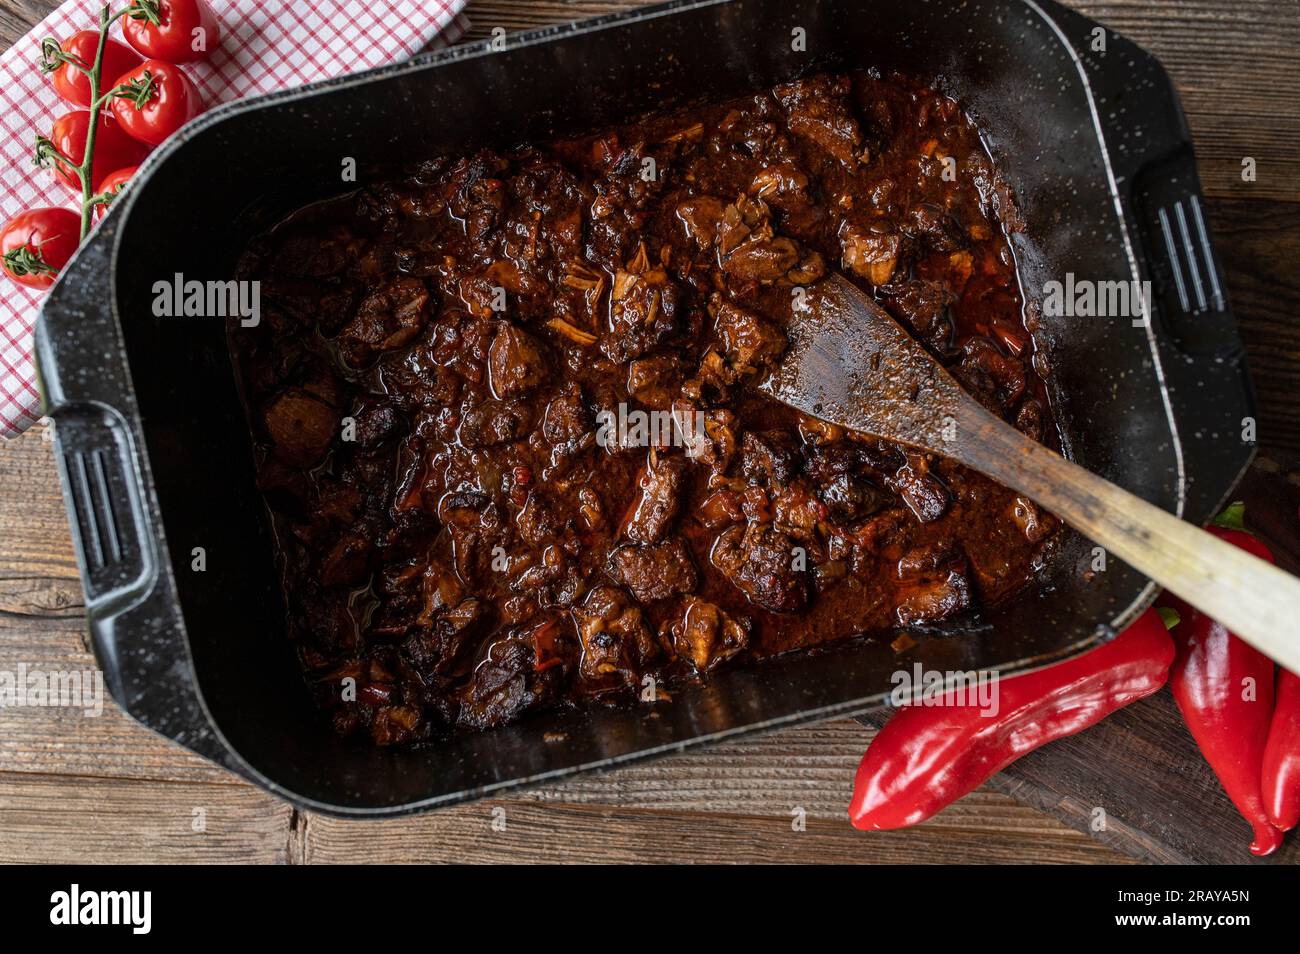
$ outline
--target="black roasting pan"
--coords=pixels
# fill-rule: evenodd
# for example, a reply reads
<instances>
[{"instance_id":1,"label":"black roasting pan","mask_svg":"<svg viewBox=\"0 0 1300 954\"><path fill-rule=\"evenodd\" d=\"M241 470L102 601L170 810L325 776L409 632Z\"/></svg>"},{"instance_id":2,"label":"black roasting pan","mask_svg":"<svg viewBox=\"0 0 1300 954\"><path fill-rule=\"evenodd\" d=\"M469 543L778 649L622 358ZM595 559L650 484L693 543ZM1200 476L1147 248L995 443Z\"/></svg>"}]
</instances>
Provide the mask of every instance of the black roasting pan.
<instances>
[{"instance_id":1,"label":"black roasting pan","mask_svg":"<svg viewBox=\"0 0 1300 954\"><path fill-rule=\"evenodd\" d=\"M341 162L355 158L363 181L397 161L578 133L665 106L744 93L817 70L874 67L930 78L968 107L1021 201L1027 228L1014 239L1026 295L1038 299L1049 280L1151 281L1155 296L1148 319L1047 318L1037 338L1054 369L1053 395L1067 453L1106 478L1190 520L1203 521L1215 510L1251 457L1241 430L1253 407L1244 360L1206 224L1188 131L1168 77L1154 58L1114 33L1051 2L802 0L677 3L517 36L495 50L490 43L451 49L395 66L213 110L157 151L48 297L37 331L37 355L85 590L93 645L115 700L138 721L305 808L349 815L386 815L428 808L754 730L858 711L879 702L899 668L1016 671L1075 654L1114 634L1151 600L1150 584L1117 561L1091 574L1092 544L1067 537L1036 588L961 634L931 632L897 655L886 641L858 641L726 672L657 704L539 714L493 732L459 735L417 750L389 751L337 738L309 700L291 654L265 510L255 487L249 434L220 319L154 318L152 285L176 274L205 281L227 279L246 240L305 202L356 188L341 181ZM204 548L206 570L192 570L194 548ZM796 28L806 32L806 50L791 50Z\"/></svg>"}]
</instances>

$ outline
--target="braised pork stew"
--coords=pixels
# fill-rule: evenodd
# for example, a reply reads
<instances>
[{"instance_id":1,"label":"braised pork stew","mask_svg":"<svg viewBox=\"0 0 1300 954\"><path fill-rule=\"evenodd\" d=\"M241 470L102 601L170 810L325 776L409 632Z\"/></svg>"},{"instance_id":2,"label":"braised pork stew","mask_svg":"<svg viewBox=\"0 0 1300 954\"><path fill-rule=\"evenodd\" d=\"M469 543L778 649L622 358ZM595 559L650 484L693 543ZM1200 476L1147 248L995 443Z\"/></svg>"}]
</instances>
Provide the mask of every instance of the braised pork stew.
<instances>
[{"instance_id":1,"label":"braised pork stew","mask_svg":"<svg viewBox=\"0 0 1300 954\"><path fill-rule=\"evenodd\" d=\"M636 700L653 678L662 700L675 680L859 635L898 639L899 631L969 617L1031 582L1058 524L1029 501L947 460L849 433L774 403L753 388L781 357L799 293L837 268L899 318L981 402L1039 441L1055 438L1006 232L1017 227L1016 211L974 128L954 101L904 78L860 74L806 78L744 99L660 115L582 138L420 162L404 177L302 210L246 250L239 277L261 281L263 322L230 332L255 439L259 480L273 518L293 638L308 681L340 732L368 734L378 744L417 742L455 726L490 728L542 707Z\"/></svg>"}]
</instances>

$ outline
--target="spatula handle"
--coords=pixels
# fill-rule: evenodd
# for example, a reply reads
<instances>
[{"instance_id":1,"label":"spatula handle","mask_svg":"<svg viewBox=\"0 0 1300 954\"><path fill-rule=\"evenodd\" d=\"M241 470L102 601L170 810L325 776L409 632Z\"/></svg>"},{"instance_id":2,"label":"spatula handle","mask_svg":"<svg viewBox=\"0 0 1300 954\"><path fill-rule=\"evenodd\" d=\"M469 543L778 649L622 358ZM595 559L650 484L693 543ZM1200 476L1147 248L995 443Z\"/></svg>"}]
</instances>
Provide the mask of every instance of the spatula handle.
<instances>
[{"instance_id":1,"label":"spatula handle","mask_svg":"<svg viewBox=\"0 0 1300 954\"><path fill-rule=\"evenodd\" d=\"M1030 439L976 405L959 413L957 437L950 455L1032 498L1111 553L1211 617L1294 673L1300 673L1300 580L1072 463Z\"/></svg>"}]
</instances>

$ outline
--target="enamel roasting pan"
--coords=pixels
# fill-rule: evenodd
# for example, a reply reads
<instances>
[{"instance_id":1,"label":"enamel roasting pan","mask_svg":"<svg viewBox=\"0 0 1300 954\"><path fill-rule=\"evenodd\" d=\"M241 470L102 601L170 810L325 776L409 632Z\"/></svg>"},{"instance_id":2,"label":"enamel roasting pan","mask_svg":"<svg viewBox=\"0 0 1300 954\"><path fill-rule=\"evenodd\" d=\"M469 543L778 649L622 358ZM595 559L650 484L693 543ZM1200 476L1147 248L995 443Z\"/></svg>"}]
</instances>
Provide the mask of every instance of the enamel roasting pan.
<instances>
[{"instance_id":1,"label":"enamel roasting pan","mask_svg":"<svg viewBox=\"0 0 1300 954\"><path fill-rule=\"evenodd\" d=\"M181 272L187 279L226 280L247 240L304 203L355 188L339 181L343 158L355 158L362 183L394 162L581 133L654 109L738 95L819 70L896 69L937 82L969 108L1018 197L1028 227L1014 239L1024 291L1036 299L1049 279L1151 280L1155 292L1151 319L1046 318L1037 339L1054 367L1053 398L1067 453L1105 478L1193 521L1213 514L1251 457L1239 434L1253 406L1242 351L1205 221L1189 135L1169 79L1153 57L1109 30L1104 54L1090 52L1098 25L1047 0L932 0L910 3L839 0L681 2L517 36L496 52L482 43L419 57L412 62L212 110L157 150L46 299L36 337L37 355L84 585L93 646L115 700L141 723L304 808L345 815L389 815L421 810L755 730L859 711L881 702L899 668L1023 670L1081 652L1123 627L1154 595L1147 581L1113 559L1104 573L1088 574L1092 544L1067 536L1035 589L961 633L927 632L901 654L884 641L857 641L719 674L656 705L542 713L488 733L461 734L417 750L391 751L337 738L309 699L287 636L266 511L255 485L250 440L220 319L154 318L152 284ZM806 52L791 51L793 29L806 30ZM206 552L206 572L190 569L195 546Z\"/></svg>"}]
</instances>

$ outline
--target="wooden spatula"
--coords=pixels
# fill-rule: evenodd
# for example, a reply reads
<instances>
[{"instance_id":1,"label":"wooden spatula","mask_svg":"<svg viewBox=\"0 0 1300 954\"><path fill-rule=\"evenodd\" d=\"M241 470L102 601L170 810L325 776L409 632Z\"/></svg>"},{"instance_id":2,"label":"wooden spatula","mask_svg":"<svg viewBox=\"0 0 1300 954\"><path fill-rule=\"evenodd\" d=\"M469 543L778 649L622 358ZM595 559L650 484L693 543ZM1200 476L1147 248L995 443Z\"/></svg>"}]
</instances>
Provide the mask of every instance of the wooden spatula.
<instances>
[{"instance_id":1,"label":"wooden spatula","mask_svg":"<svg viewBox=\"0 0 1300 954\"><path fill-rule=\"evenodd\" d=\"M810 289L791 334L790 346L778 369L759 387L778 400L831 423L948 457L1030 497L1116 556L1204 612L1293 672L1300 673L1300 580L1178 518L1070 462L1027 437L977 403L892 317L841 276L833 275Z\"/></svg>"}]
</instances>

